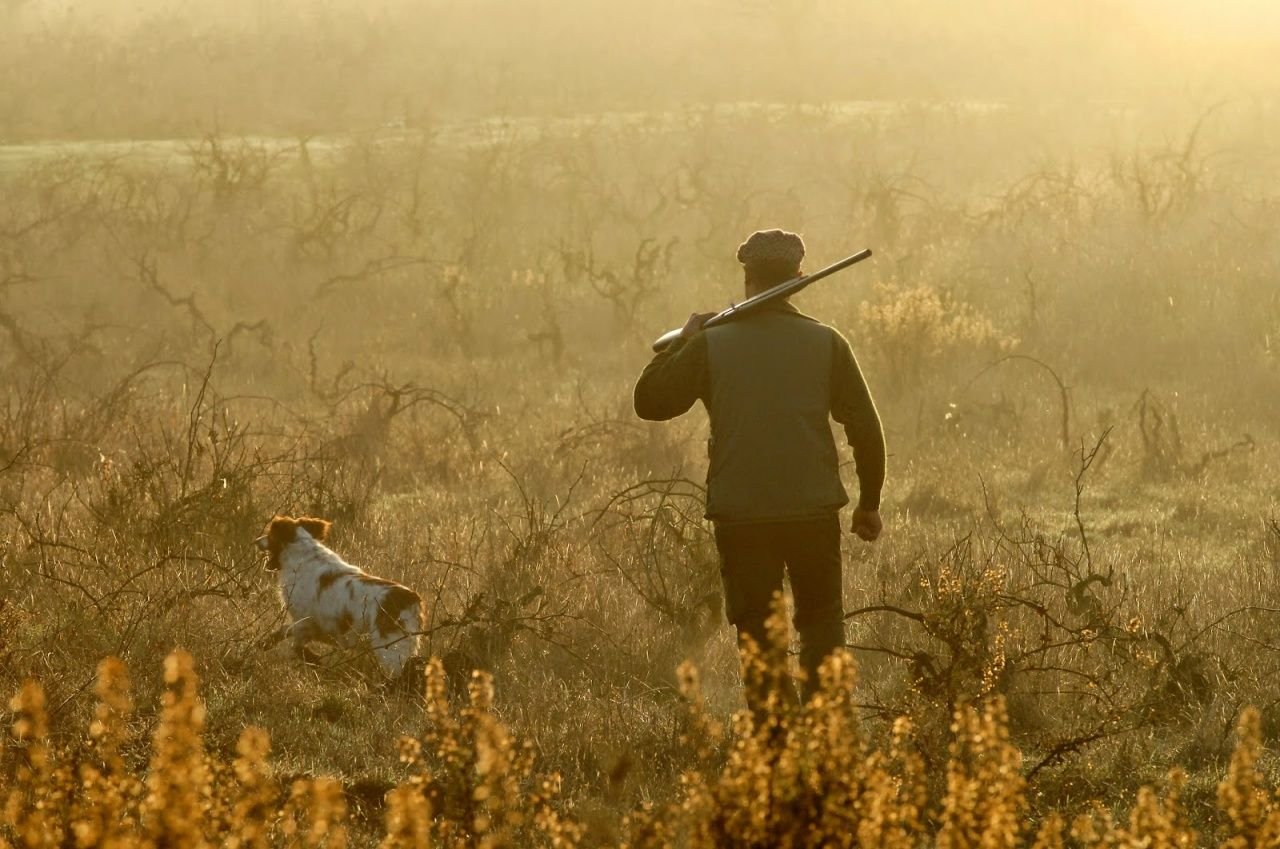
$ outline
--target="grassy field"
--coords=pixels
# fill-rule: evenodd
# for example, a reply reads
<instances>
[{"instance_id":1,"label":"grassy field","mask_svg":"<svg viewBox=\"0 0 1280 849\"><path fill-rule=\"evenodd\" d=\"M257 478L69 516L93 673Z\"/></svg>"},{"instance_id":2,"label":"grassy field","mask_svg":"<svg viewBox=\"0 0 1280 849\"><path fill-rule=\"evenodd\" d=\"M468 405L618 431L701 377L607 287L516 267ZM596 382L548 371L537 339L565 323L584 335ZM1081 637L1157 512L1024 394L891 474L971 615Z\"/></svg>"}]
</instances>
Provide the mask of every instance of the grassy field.
<instances>
[{"instance_id":1,"label":"grassy field","mask_svg":"<svg viewBox=\"0 0 1280 849\"><path fill-rule=\"evenodd\" d=\"M1280 395L1280 116L1265 98L1115 103L1008 99L749 101L603 111L515 110L345 130L176 133L149 117L133 140L36 143L16 131L0 158L0 690L16 694L4 767L9 842L46 846L60 816L82 821L79 846L130 840L337 845L339 819L350 842L413 845L413 822L440 845L837 845L837 833L882 846L1129 845L1264 845L1280 817L1271 807L1280 735L1280 438L1275 402ZM810 270L866 246L875 258L802 294L799 306L849 336L885 420L890 454L883 539L869 546L846 534L845 602L852 667L836 666L824 705L771 731L738 718L742 674L721 606L715 548L701 512L706 426L700 411L662 426L636 420L629 395L655 335L740 294L734 247L752 230L775 225L804 234ZM363 652L331 650L312 668L266 640L284 619L276 586L250 544L275 512L334 519L333 547L350 561L416 588L428 602L429 698L388 687Z\"/></svg>"},{"instance_id":2,"label":"grassy field","mask_svg":"<svg viewBox=\"0 0 1280 849\"><path fill-rule=\"evenodd\" d=\"M606 837L636 804L671 800L689 760L676 668L686 659L698 666L709 711L723 721L739 704L738 668L720 609L714 548L700 513L704 421L648 426L629 414L629 389L653 335L692 309L729 301L736 289L731 247L749 229L780 222L806 233L815 264L866 244L878 251L874 264L804 295L804 307L850 335L883 411L892 454L884 539L872 547L847 539L849 635L863 670L856 701L872 740L907 715L929 764L945 757L952 709L959 702L1001 693L1028 769L1033 810L1122 801L1178 763L1188 769L1191 813L1206 818L1242 706L1258 706L1264 734L1280 733L1273 691L1277 556L1275 297L1276 241L1265 223L1276 201L1220 163L1199 137L1079 163L1010 163L949 189L895 156L893 139L923 133L947 151L979 150L1030 116L905 108L889 116L695 112L644 132L604 122L575 134L513 135L458 147L425 136L351 140L324 155L217 136L187 144L182 164L85 153L37 160L7 175L5 189L3 496L5 633L2 686L42 680L58 744L70 746L88 722L95 665L110 654L131 666L137 709L129 733L142 742L157 720L163 657L177 646L192 652L202 680L210 751L229 757L244 725L270 732L275 776L332 775L355 789L359 816L377 822L383 792L405 776L397 740L425 729L421 705L384 687L368 658L335 651L315 670L260 644L282 618L275 587L248 544L275 511L324 515L337 521L334 546L348 558L420 589L432 617L426 644L460 694L473 667L493 672L497 714L561 777L566 808ZM792 144L826 154L792 159Z\"/></svg>"}]
</instances>

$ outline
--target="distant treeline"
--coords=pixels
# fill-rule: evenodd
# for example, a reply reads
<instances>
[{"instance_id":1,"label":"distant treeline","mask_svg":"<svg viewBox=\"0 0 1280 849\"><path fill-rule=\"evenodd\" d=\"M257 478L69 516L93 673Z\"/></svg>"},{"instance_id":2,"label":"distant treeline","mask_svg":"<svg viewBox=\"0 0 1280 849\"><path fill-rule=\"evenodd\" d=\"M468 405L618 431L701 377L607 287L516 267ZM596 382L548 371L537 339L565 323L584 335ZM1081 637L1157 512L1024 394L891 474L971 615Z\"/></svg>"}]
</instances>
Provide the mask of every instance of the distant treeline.
<instances>
[{"instance_id":1,"label":"distant treeline","mask_svg":"<svg viewBox=\"0 0 1280 849\"><path fill-rule=\"evenodd\" d=\"M1155 92L1200 96L1267 87L1265 33L1249 45L1225 44L1224 36L1184 35L1185 19L1141 14L1135 0L1094 0L1060 5L988 0L960 4L931 0L886 4L855 0L702 0L696 3L577 0L541 4L524 0L332 2L233 0L212 5L152 1L125 6L98 0L72 4L54 0L2 0L0 9L0 141L52 138L187 137L212 131L295 135L394 124L425 126L442 116L557 113L733 101L808 102L879 99L1139 99Z\"/></svg>"}]
</instances>

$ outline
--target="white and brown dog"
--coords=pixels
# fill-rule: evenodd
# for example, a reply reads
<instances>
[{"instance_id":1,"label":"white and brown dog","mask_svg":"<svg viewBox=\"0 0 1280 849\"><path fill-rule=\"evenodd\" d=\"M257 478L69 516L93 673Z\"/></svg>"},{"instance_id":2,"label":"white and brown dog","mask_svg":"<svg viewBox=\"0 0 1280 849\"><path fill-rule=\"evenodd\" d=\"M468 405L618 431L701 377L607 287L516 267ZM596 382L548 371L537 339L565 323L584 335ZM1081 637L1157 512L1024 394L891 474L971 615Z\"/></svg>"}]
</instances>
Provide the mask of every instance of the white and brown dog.
<instances>
[{"instance_id":1,"label":"white and brown dog","mask_svg":"<svg viewBox=\"0 0 1280 849\"><path fill-rule=\"evenodd\" d=\"M282 598L292 623L285 630L299 656L310 658L305 645L312 640L350 646L367 639L386 674L398 677L417 653L423 618L421 598L402 584L373 576L348 563L323 543L332 523L323 519L276 516L269 522L265 534L254 542L259 549L268 553L267 568L279 572Z\"/></svg>"}]
</instances>

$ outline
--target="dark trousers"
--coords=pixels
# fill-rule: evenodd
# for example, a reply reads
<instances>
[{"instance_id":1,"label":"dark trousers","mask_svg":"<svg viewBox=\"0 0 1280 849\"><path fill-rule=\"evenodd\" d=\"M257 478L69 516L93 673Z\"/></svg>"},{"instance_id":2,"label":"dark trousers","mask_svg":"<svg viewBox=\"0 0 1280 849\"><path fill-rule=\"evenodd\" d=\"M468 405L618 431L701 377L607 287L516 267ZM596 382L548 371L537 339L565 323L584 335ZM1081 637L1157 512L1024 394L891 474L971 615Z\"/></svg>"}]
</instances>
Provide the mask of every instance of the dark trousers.
<instances>
[{"instance_id":1,"label":"dark trousers","mask_svg":"<svg viewBox=\"0 0 1280 849\"><path fill-rule=\"evenodd\" d=\"M836 513L820 519L742 524L715 524L715 537L720 556L727 618L738 630L739 639L749 636L762 648L766 645L766 621L771 613L774 594L782 592L784 573L789 580L794 604L794 625L801 643L800 662L807 676L803 689L807 695L817 689L819 666L827 656L844 643L842 592L842 565L839 518Z\"/></svg>"}]
</instances>

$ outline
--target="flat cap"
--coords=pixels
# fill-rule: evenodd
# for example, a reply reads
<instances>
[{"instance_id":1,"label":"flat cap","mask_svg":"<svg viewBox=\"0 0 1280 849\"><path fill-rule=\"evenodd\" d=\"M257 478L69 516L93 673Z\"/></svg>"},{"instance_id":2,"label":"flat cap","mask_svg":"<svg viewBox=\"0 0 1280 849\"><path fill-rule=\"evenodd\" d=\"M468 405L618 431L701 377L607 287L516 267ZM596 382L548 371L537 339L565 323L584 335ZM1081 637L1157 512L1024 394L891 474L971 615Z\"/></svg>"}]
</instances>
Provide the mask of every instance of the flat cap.
<instances>
[{"instance_id":1,"label":"flat cap","mask_svg":"<svg viewBox=\"0 0 1280 849\"><path fill-rule=\"evenodd\" d=\"M798 268L805 254L803 239L797 234L778 229L754 232L737 250L737 260L744 265L769 265Z\"/></svg>"}]
</instances>

